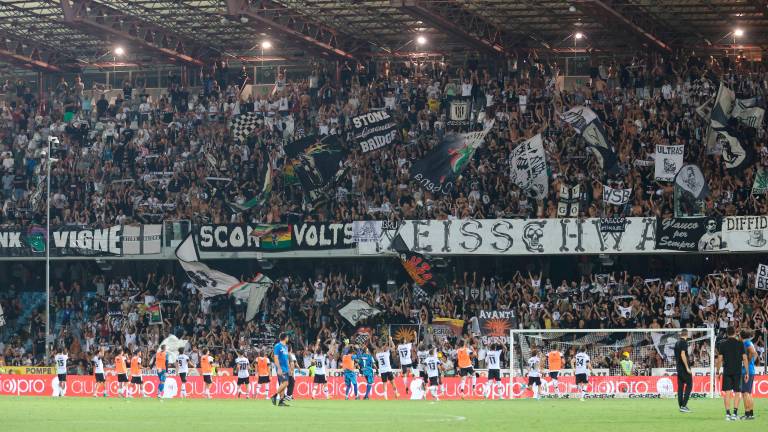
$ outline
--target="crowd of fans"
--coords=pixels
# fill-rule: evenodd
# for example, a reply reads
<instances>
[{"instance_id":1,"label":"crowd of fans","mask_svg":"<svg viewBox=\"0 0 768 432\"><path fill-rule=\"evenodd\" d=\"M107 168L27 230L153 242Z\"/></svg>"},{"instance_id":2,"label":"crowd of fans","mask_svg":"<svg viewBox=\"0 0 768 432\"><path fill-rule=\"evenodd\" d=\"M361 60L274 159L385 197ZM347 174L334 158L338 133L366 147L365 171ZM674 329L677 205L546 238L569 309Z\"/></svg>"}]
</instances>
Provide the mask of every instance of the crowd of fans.
<instances>
[{"instance_id":1,"label":"crowd of fans","mask_svg":"<svg viewBox=\"0 0 768 432\"><path fill-rule=\"evenodd\" d=\"M253 355L257 349L269 349L280 332L288 332L301 367L310 365L303 360L318 339L328 348L335 366L344 341L378 340L389 332L388 324L420 324L419 342L437 345L447 360L453 358L458 341L467 337L479 353L488 348L486 329L481 328L480 311L513 310L518 328L529 329L611 329L710 327L722 335L728 326L756 329L755 343L760 359L764 359L768 309L768 297L751 290L754 274L725 270L702 276L687 274L658 278L624 272L592 273L570 280L552 281L539 273L516 273L508 277L465 273L455 277L431 296L425 296L406 283L396 287L362 274L321 272L309 277L288 272L276 277L254 321L244 322L246 305L224 296L205 299L184 276L162 275L151 272L142 277L120 276L85 276L56 282L52 296L52 327L56 347L66 347L79 371L87 371L89 354L100 347L132 349L141 348L149 359L163 339L171 334L187 341L191 348L208 348L217 353L221 365L232 366L236 351ZM41 307L30 316L23 327L0 342L0 360L7 365L45 364L44 314ZM650 334L645 334L643 342L634 342L636 368L641 373L655 367L669 367L673 360L661 349L650 349L654 343ZM595 367L619 368L620 353L627 348L616 338L594 339L593 360ZM353 299L362 300L383 312L354 325L342 317L338 310ZM432 321L439 316L464 320L462 336L437 336L430 330ZM15 285L1 300L11 329L21 312ZM704 341L693 343L692 361L695 366L709 365L709 338L702 334ZM572 356L578 346L572 335L553 346ZM163 324L150 322L148 306L161 303ZM475 359L482 368L484 355Z\"/></svg>"},{"instance_id":2,"label":"crowd of fans","mask_svg":"<svg viewBox=\"0 0 768 432\"><path fill-rule=\"evenodd\" d=\"M214 69L204 76L202 87L188 90L175 76L161 97L151 97L141 79L126 83L109 101L101 90L85 91L83 81L66 82L63 78L42 100L22 81L3 85L5 99L0 110L0 224L28 224L40 219L45 207L41 201L41 154L51 135L58 138L51 184L55 223L112 224L132 220L189 219L211 221L285 221L288 217L346 221L367 218L555 217L559 182L582 185L580 214L597 217L604 211L600 200L604 174L571 129L556 115L579 103L590 106L602 120L619 159L619 172L610 180L613 187L633 188L626 214L668 216L673 212L673 187L655 181L651 162L656 144L685 144L685 162L698 164L709 181L710 194L703 209L709 215L765 214L765 198L749 195L757 168L768 166L768 149L762 124L743 143L757 152L756 164L736 173L727 172L719 155L708 155L702 142L707 133L707 121L696 114L696 107L715 94L719 79L736 91L737 97L764 99L767 72L764 64L683 56L674 58L639 57L623 62L593 60L588 83L575 88L561 88L561 72L555 63L532 57L485 65L472 57L462 64L439 62L393 64L376 63L345 65L339 79L319 65L305 79L289 80L281 69L271 92L240 98L247 73L228 82L226 74ZM407 175L410 165L428 152L444 134L451 99L468 96L475 112L496 119L491 133L465 169L457 187L447 195L427 193ZM336 198L316 209L303 203L302 190L287 171L284 144L308 134L338 134L350 151L347 173L336 185ZM509 181L508 155L515 145L538 132L545 137L551 186L547 198L535 201ZM350 138L350 117L374 109L389 109L400 126L402 138L393 145L363 154ZM270 160L274 175L272 193L265 205L240 213L225 205L226 201L244 202L258 189L262 157ZM264 112L266 119L245 143L235 142L227 125L232 117L249 111ZM234 179L226 186L205 180L210 177Z\"/></svg>"}]
</instances>

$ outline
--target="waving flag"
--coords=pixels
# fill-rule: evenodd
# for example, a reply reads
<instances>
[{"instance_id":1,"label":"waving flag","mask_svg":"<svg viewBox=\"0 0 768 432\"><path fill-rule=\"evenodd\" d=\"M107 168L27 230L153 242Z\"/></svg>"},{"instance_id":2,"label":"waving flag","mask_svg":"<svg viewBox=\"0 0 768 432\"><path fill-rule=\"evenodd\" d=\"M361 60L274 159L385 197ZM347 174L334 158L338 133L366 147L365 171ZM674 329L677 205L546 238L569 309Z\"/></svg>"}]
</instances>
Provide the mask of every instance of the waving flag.
<instances>
[{"instance_id":1,"label":"waving flag","mask_svg":"<svg viewBox=\"0 0 768 432\"><path fill-rule=\"evenodd\" d=\"M699 167L695 165L686 165L676 174L675 182L676 186L690 193L697 199L705 199L709 193L708 185Z\"/></svg>"},{"instance_id":2,"label":"waving flag","mask_svg":"<svg viewBox=\"0 0 768 432\"><path fill-rule=\"evenodd\" d=\"M238 141L244 141L251 133L254 130L258 127L259 120L263 117L260 113L252 112L236 115L231 121L229 125L234 139Z\"/></svg>"},{"instance_id":3,"label":"waving flag","mask_svg":"<svg viewBox=\"0 0 768 432\"><path fill-rule=\"evenodd\" d=\"M582 106L576 106L559 116L562 120L573 127L582 137L587 142L587 146L596 158L605 172L612 175L617 169L618 160L610 144L609 144L607 135L600 119L590 108Z\"/></svg>"},{"instance_id":4,"label":"waving flag","mask_svg":"<svg viewBox=\"0 0 768 432\"><path fill-rule=\"evenodd\" d=\"M548 180L546 156L541 135L537 135L523 142L512 150L509 159L510 173L511 181L532 197L538 199L542 199L546 197L548 193Z\"/></svg>"}]
</instances>

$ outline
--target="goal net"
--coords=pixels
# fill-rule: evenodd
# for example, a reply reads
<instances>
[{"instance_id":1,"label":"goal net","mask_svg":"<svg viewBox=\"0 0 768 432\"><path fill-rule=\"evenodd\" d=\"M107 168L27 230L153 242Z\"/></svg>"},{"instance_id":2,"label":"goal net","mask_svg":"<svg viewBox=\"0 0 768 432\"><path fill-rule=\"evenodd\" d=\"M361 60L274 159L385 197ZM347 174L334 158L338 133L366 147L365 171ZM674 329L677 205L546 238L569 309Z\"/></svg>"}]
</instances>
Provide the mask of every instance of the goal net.
<instances>
[{"instance_id":1,"label":"goal net","mask_svg":"<svg viewBox=\"0 0 768 432\"><path fill-rule=\"evenodd\" d=\"M542 385L540 390L543 397L572 397L578 392L570 362L581 349L589 356L592 369L587 387L588 397L601 398L630 397L671 397L676 395L677 387L674 347L680 337L681 329L646 329L538 330L511 330L510 335L510 394L521 394L526 392L529 360L535 356L539 359ZM715 330L708 328L689 329L688 356L694 378L692 397L714 396ZM561 366L556 379L549 373L556 368L559 352Z\"/></svg>"}]
</instances>

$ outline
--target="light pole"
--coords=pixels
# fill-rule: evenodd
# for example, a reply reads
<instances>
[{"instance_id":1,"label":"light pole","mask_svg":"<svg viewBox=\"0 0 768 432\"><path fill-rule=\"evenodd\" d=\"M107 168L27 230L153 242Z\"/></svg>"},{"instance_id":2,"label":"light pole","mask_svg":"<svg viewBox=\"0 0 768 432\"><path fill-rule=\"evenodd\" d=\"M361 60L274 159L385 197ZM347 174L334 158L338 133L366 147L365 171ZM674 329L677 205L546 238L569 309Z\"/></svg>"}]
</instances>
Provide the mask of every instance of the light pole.
<instances>
[{"instance_id":1,"label":"light pole","mask_svg":"<svg viewBox=\"0 0 768 432\"><path fill-rule=\"evenodd\" d=\"M47 152L45 159L46 167L46 224L45 247L46 258L45 259L45 273L46 295L46 334L45 338L46 354L46 362L50 357L51 342L50 311L50 235L51 231L50 226L50 205L51 165L53 161L51 157L52 141L52 137L49 136Z\"/></svg>"}]
</instances>

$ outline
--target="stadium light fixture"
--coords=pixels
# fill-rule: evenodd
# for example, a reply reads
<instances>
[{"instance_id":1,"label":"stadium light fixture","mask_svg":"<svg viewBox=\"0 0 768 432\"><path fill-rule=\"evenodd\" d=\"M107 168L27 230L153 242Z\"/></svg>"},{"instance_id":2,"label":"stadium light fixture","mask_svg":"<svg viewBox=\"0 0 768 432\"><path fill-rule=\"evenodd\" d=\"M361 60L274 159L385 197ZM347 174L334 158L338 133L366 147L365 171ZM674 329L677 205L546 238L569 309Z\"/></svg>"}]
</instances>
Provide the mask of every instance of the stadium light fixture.
<instances>
[{"instance_id":1,"label":"stadium light fixture","mask_svg":"<svg viewBox=\"0 0 768 432\"><path fill-rule=\"evenodd\" d=\"M264 49L271 49L272 47L272 43L268 40L266 40L261 43L261 48Z\"/></svg>"},{"instance_id":2,"label":"stadium light fixture","mask_svg":"<svg viewBox=\"0 0 768 432\"><path fill-rule=\"evenodd\" d=\"M744 36L744 30L740 28L736 28L733 33L735 37L740 37Z\"/></svg>"},{"instance_id":3,"label":"stadium light fixture","mask_svg":"<svg viewBox=\"0 0 768 432\"><path fill-rule=\"evenodd\" d=\"M114 50L114 54L117 56L121 56L125 54L125 51L123 47L121 46L117 46Z\"/></svg>"},{"instance_id":4,"label":"stadium light fixture","mask_svg":"<svg viewBox=\"0 0 768 432\"><path fill-rule=\"evenodd\" d=\"M425 36L421 35L419 35L416 40L419 46L420 45L424 45L427 43L427 39Z\"/></svg>"},{"instance_id":5,"label":"stadium light fixture","mask_svg":"<svg viewBox=\"0 0 768 432\"><path fill-rule=\"evenodd\" d=\"M577 32L574 34L574 38L577 40L580 40L584 38L584 34L581 32Z\"/></svg>"}]
</instances>

